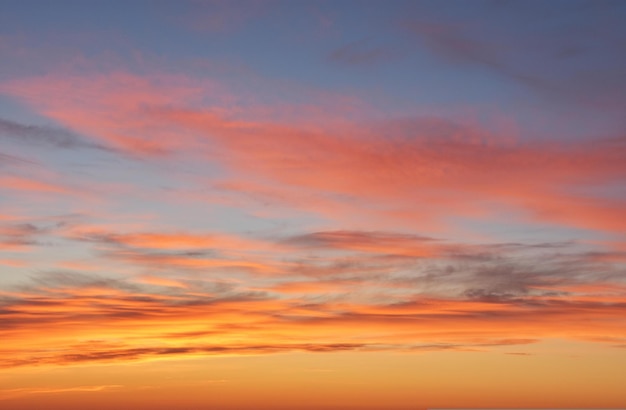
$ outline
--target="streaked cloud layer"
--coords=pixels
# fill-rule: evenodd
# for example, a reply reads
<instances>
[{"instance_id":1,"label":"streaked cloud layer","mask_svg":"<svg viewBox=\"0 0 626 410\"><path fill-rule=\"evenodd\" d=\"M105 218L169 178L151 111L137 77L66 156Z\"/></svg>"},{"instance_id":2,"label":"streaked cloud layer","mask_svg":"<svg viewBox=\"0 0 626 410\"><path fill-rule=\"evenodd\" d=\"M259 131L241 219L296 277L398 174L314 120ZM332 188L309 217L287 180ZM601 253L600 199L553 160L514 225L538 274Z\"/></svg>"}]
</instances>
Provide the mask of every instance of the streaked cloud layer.
<instances>
[{"instance_id":1,"label":"streaked cloud layer","mask_svg":"<svg viewBox=\"0 0 626 410\"><path fill-rule=\"evenodd\" d=\"M4 2L0 46L3 57L0 85L0 367L15 381L0 389L0 400L26 408L38 408L39 398L54 397L52 408L78 408L97 394L110 409L134 391L142 405L164 405L185 390L189 406L221 405L225 408L290 408L308 394L300 381L346 361L332 385L320 386L314 408L407 408L417 403L402 392L436 383L419 407L619 406L626 398L610 383L601 386L575 374L593 358L607 378L620 378L626 343L626 148L623 87L625 31L620 23L626 11L622 3L598 2L440 2L193 2L120 5L59 3L56 12L41 2ZM538 370L552 392L547 400L520 399L521 392L537 391L530 381ZM317 370L263 379L262 372L301 368L314 355ZM519 379L497 380L479 372L483 368L511 367ZM168 366L180 366L190 379L184 384L159 378ZM472 395L463 378L492 387L492 399ZM468 365L457 377L437 376L436 366ZM206 384L222 392L223 401L216 403L194 389ZM354 400L352 382L378 395L370 400ZM575 395L556 382L562 378L585 385ZM292 382L296 388L281 401L269 397ZM199 369L212 363L220 370L207 382ZM237 365L257 357L235 376L222 363ZM136 378L112 376L104 369L120 367ZM391 356L407 359L393 368L378 362ZM376 368L398 383L391 387L377 379ZM433 380L415 376L416 366L426 366ZM153 389L164 389L161 402L148 399ZM233 392L239 389L258 399L245 402ZM580 359L576 364L562 364L563 354ZM458 402L444 391L458 391ZM544 370L558 364L563 372Z\"/></svg>"}]
</instances>

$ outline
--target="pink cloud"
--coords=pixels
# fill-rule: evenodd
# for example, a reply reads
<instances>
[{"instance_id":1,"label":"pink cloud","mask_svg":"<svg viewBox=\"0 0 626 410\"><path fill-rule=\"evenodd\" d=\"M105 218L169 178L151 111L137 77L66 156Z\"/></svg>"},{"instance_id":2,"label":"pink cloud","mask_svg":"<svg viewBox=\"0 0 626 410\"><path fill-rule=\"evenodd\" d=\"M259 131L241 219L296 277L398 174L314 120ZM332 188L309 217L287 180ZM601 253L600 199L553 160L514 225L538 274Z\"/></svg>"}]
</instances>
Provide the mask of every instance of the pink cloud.
<instances>
[{"instance_id":1,"label":"pink cloud","mask_svg":"<svg viewBox=\"0 0 626 410\"><path fill-rule=\"evenodd\" d=\"M581 141L564 144L557 141L525 141L515 137L520 130L501 130L496 134L480 127L432 117L401 121L349 121L329 114L326 119L318 113L308 120L278 122L246 118L245 112L234 112L217 105L203 103L205 97L216 90L208 81L196 83L191 79L174 76L139 77L118 72L94 77L29 79L5 85L3 89L25 100L66 127L104 141L139 156L148 158L175 152L183 152L207 158L228 172L227 184L214 179L214 183L239 192L271 190L284 198L284 204L298 207L298 197L317 196L316 206L303 206L309 211L336 218L349 213L373 220L403 221L413 228L420 226L442 227L453 217L486 218L497 208L520 215L520 221L532 220L605 231L624 230L624 202L618 199L607 199L582 192L603 185L618 182L626 176L626 157L621 140L606 140L592 143Z\"/></svg>"},{"instance_id":2,"label":"pink cloud","mask_svg":"<svg viewBox=\"0 0 626 410\"><path fill-rule=\"evenodd\" d=\"M49 183L29 178L13 176L4 176L0 178L0 188L8 190L28 192L48 194L66 194L71 192L69 188L53 183Z\"/></svg>"}]
</instances>

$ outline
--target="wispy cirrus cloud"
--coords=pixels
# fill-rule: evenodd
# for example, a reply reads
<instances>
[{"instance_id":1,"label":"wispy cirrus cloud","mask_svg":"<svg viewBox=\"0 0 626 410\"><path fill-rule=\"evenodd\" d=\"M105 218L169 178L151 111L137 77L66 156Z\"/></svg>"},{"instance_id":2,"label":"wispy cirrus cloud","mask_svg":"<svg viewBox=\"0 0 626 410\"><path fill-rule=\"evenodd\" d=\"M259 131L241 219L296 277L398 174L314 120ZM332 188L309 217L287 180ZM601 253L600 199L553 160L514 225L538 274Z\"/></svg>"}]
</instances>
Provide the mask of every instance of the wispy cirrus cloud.
<instances>
[{"instance_id":1,"label":"wispy cirrus cloud","mask_svg":"<svg viewBox=\"0 0 626 410\"><path fill-rule=\"evenodd\" d=\"M239 236L220 233L164 232L145 232L119 233L80 228L66 231L66 237L72 240L94 244L102 256L152 268L163 269L219 270L224 269L232 271L255 272L268 274L277 272L274 261L268 259L269 253L280 249L270 242Z\"/></svg>"},{"instance_id":2,"label":"wispy cirrus cloud","mask_svg":"<svg viewBox=\"0 0 626 410\"><path fill-rule=\"evenodd\" d=\"M591 142L579 141L564 145L556 141L524 141L446 119L431 117L375 122L366 126L331 120L322 129L307 123L297 124L234 118L225 111L209 105L204 108L182 108L198 101L199 95L212 89L207 81L193 88L193 79L170 76L144 78L119 73L72 80L47 78L23 80L3 88L29 102L54 119L91 137L149 158L179 151L210 158L230 174L229 179L220 178L207 185L235 198L242 193L289 208L301 209L335 219L358 216L378 221L383 226L395 219L415 225L435 226L452 217L475 219L487 218L495 205L518 213L518 221L548 222L567 226L613 232L622 230L623 200L592 194L592 189L618 183L625 175L622 141L617 138ZM5 177L5 186L12 189L35 189L62 192L62 188L17 177ZM160 239L184 244L183 238ZM100 95L97 101L90 96Z\"/></svg>"},{"instance_id":3,"label":"wispy cirrus cloud","mask_svg":"<svg viewBox=\"0 0 626 410\"><path fill-rule=\"evenodd\" d=\"M626 101L623 97L625 91L617 79L626 64L623 54L623 35L620 31L620 21L616 17L621 6L616 3L595 2L598 6L583 6L575 2L548 10L544 7L518 2L508 2L494 8L482 3L486 12L480 18L511 22L513 26L485 24L485 20L461 22L434 17L429 19L422 16L411 18L403 17L400 25L415 35L421 46L453 65L478 67L488 72L527 86L541 96L561 105L577 104L597 112L606 111L616 114L622 110ZM534 23L534 32L527 32L519 22ZM553 18L557 14L563 17L567 24L555 25ZM603 21L602 30L596 25L595 21Z\"/></svg>"},{"instance_id":4,"label":"wispy cirrus cloud","mask_svg":"<svg viewBox=\"0 0 626 410\"><path fill-rule=\"evenodd\" d=\"M416 235L381 232L349 231L328 231L324 232L317 232L288 238L284 243L298 247L354 250L378 253L383 253L395 255L404 254L417 257L421 255L431 256L434 251L443 247L434 238L424 237Z\"/></svg>"},{"instance_id":5,"label":"wispy cirrus cloud","mask_svg":"<svg viewBox=\"0 0 626 410\"><path fill-rule=\"evenodd\" d=\"M28 247L37 244L41 236L49 231L49 228L40 226L30 223L2 223L0 226L0 249L16 249Z\"/></svg>"},{"instance_id":6,"label":"wispy cirrus cloud","mask_svg":"<svg viewBox=\"0 0 626 410\"><path fill-rule=\"evenodd\" d=\"M0 166L4 166L8 165L13 166L18 166L29 165L33 164L33 162L19 156L0 153Z\"/></svg>"},{"instance_id":7,"label":"wispy cirrus cloud","mask_svg":"<svg viewBox=\"0 0 626 410\"><path fill-rule=\"evenodd\" d=\"M38 194L68 194L74 192L72 189L55 181L47 181L36 178L25 176L10 175L0 176L0 186L3 190L20 192Z\"/></svg>"},{"instance_id":8,"label":"wispy cirrus cloud","mask_svg":"<svg viewBox=\"0 0 626 410\"><path fill-rule=\"evenodd\" d=\"M101 392L113 389L117 389L123 387L122 385L81 385L83 386L67 387L35 387L27 388L5 389L0 390L0 400L5 400L28 395L51 394L61 394L71 392Z\"/></svg>"},{"instance_id":9,"label":"wispy cirrus cloud","mask_svg":"<svg viewBox=\"0 0 626 410\"><path fill-rule=\"evenodd\" d=\"M144 78L123 73L113 74L114 80L107 76L99 78L87 78L80 84L78 78L48 78L36 83L20 81L2 84L1 91L11 94L17 93L44 110L45 114L67 127L72 131L100 141L90 146L101 146L106 145L131 154L162 155L174 149L174 142L143 134L145 130L151 126L141 113L156 105L168 104L180 98L192 98L199 95L200 91L185 83L184 79ZM64 141L73 141L76 145L79 141L71 137L69 132L30 128L9 123L8 128L17 129L23 133L29 130L29 135L36 134L42 140L42 135L46 135L46 141L58 144ZM166 96L159 91L159 83L171 88ZM65 93L76 86L85 88L83 93ZM57 99L60 104L51 104L49 98ZM163 135L167 134L167 129L161 129L158 134ZM142 129L142 134L136 133ZM177 82L178 86L172 87ZM79 107L88 108L84 110Z\"/></svg>"},{"instance_id":10,"label":"wispy cirrus cloud","mask_svg":"<svg viewBox=\"0 0 626 410\"><path fill-rule=\"evenodd\" d=\"M151 359L201 354L205 355L260 354L281 353L295 351L318 352L330 352L335 351L358 350L367 346L357 344L278 344L274 345L226 346L212 346L208 345L202 346L135 348L108 350L100 350L88 353L71 353L46 357L34 357L30 359L1 362L0 367L16 367L30 365L65 365L80 364L84 362L107 362Z\"/></svg>"},{"instance_id":11,"label":"wispy cirrus cloud","mask_svg":"<svg viewBox=\"0 0 626 410\"><path fill-rule=\"evenodd\" d=\"M36 125L26 125L0 118L0 137L23 144L30 144L65 149L75 149L84 148L111 151L111 149L103 145L91 143L63 129Z\"/></svg>"}]
</instances>

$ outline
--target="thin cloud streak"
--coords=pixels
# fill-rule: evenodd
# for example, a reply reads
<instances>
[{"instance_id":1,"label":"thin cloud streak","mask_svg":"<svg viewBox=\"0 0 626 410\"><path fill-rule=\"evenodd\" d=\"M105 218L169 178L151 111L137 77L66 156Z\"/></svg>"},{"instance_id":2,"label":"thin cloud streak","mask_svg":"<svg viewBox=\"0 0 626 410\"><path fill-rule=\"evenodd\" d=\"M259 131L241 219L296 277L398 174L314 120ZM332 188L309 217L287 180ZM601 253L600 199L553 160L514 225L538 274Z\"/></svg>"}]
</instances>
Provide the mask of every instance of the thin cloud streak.
<instances>
[{"instance_id":1,"label":"thin cloud streak","mask_svg":"<svg viewBox=\"0 0 626 410\"><path fill-rule=\"evenodd\" d=\"M112 151L112 149L102 145L90 143L67 131L60 129L49 127L30 125L25 125L8 120L0 118L0 138L4 138L24 144L32 144L64 149L75 149L84 148L101 150L106 151Z\"/></svg>"},{"instance_id":2,"label":"thin cloud streak","mask_svg":"<svg viewBox=\"0 0 626 410\"><path fill-rule=\"evenodd\" d=\"M46 388L42 387L27 388L7 389L0 390L0 400L5 400L27 395L50 394L61 394L71 392L100 392L108 390L122 388L122 385L87 385L89 386L66 387L50 387Z\"/></svg>"}]
</instances>

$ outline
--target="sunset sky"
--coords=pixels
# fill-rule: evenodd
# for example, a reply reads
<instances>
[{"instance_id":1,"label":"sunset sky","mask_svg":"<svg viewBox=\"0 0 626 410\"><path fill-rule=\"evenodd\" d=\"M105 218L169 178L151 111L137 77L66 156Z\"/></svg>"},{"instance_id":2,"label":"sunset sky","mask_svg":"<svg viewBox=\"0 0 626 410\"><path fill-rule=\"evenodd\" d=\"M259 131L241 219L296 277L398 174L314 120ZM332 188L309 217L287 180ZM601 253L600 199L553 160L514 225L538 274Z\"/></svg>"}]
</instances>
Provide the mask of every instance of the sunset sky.
<instances>
[{"instance_id":1,"label":"sunset sky","mask_svg":"<svg viewBox=\"0 0 626 410\"><path fill-rule=\"evenodd\" d=\"M626 2L605 0L261 1L62 1L0 0L0 409L12 410L214 409L219 410L423 410L429 408L626 408L626 23Z\"/></svg>"}]
</instances>

